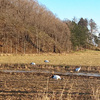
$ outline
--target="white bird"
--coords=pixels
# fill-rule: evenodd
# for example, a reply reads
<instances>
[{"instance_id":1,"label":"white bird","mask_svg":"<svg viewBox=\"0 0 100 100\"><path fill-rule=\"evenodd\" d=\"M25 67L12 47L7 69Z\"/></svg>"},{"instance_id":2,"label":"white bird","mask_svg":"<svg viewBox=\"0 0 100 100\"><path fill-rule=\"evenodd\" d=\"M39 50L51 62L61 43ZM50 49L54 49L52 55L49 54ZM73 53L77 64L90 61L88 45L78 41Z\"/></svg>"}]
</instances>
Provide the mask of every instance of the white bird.
<instances>
[{"instance_id":1,"label":"white bird","mask_svg":"<svg viewBox=\"0 0 100 100\"><path fill-rule=\"evenodd\" d=\"M36 65L36 63L32 62L31 65Z\"/></svg>"},{"instance_id":2,"label":"white bird","mask_svg":"<svg viewBox=\"0 0 100 100\"><path fill-rule=\"evenodd\" d=\"M80 67L75 69L75 71L79 72L81 68L81 65Z\"/></svg>"},{"instance_id":3,"label":"white bird","mask_svg":"<svg viewBox=\"0 0 100 100\"><path fill-rule=\"evenodd\" d=\"M44 62L49 63L49 60L44 60Z\"/></svg>"},{"instance_id":4,"label":"white bird","mask_svg":"<svg viewBox=\"0 0 100 100\"><path fill-rule=\"evenodd\" d=\"M52 78L57 80L60 79L61 81L61 77L58 75L53 75Z\"/></svg>"}]
</instances>

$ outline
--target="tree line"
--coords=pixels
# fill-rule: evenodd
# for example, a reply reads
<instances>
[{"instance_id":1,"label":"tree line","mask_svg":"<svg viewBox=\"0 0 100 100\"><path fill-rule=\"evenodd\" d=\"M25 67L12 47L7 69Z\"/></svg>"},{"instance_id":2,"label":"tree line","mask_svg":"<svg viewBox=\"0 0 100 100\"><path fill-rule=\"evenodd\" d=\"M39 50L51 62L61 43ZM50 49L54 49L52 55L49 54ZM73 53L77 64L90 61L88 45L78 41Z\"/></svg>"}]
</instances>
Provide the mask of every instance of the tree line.
<instances>
[{"instance_id":1,"label":"tree line","mask_svg":"<svg viewBox=\"0 0 100 100\"><path fill-rule=\"evenodd\" d=\"M69 26L71 33L71 41L73 50L78 50L83 48L88 49L92 49L92 47L98 47L99 45L99 40L100 42L99 37L99 35L98 37L96 33L98 32L97 25L93 19L87 20L86 18L84 19L85 18L80 18L78 22L77 19L74 17L72 21L68 20L68 19L63 21Z\"/></svg>"},{"instance_id":2,"label":"tree line","mask_svg":"<svg viewBox=\"0 0 100 100\"><path fill-rule=\"evenodd\" d=\"M35 0L0 0L0 53L25 53L32 53L49 52L53 52L57 53L64 52L69 52L78 48L83 47L81 48L86 48L88 42L89 44L92 42L92 38L97 41L98 41L97 37L93 35L96 24L95 26L93 23L94 22L90 23L90 30L88 29L87 24L87 20L82 18L81 18L79 22L77 24L74 20L72 21L63 21L58 18L49 10L43 5L41 5Z\"/></svg>"},{"instance_id":3,"label":"tree line","mask_svg":"<svg viewBox=\"0 0 100 100\"><path fill-rule=\"evenodd\" d=\"M43 52L55 52L70 51L71 47L70 35L70 31L67 25L64 23L58 18L50 11L43 5L39 5L38 1L34 0L0 0L0 40L1 45L0 47L0 51L3 53L31 53L38 52L36 53Z\"/></svg>"}]
</instances>

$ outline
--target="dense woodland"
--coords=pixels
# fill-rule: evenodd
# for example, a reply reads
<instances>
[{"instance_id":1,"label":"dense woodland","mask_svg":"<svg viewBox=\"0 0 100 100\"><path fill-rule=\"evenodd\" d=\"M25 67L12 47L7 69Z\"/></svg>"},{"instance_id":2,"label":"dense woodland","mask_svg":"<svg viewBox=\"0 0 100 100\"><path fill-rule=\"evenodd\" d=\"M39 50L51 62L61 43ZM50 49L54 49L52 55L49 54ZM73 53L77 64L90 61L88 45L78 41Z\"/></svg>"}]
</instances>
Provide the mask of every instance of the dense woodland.
<instances>
[{"instance_id":1,"label":"dense woodland","mask_svg":"<svg viewBox=\"0 0 100 100\"><path fill-rule=\"evenodd\" d=\"M95 34L97 30L97 28L96 24L93 20L93 19L88 20L86 19L80 18L78 22L76 22L75 17L72 21L68 20L65 20L63 21L58 18L49 10L43 5L41 5L35 0L0 0L0 53L12 53L16 54L21 53L25 54L26 53L31 53L50 52L58 53L65 52L69 52L73 50L77 50L84 49L88 48L89 49L95 45L99 46L99 36L98 38Z\"/></svg>"}]
</instances>

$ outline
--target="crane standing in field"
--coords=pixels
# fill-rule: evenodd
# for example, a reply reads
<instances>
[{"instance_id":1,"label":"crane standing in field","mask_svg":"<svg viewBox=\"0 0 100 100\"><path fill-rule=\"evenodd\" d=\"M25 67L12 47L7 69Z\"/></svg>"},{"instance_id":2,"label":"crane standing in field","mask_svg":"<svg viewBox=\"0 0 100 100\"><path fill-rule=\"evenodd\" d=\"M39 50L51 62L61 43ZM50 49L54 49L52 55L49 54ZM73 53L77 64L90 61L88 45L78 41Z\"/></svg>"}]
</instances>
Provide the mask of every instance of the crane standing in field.
<instances>
[{"instance_id":1,"label":"crane standing in field","mask_svg":"<svg viewBox=\"0 0 100 100\"><path fill-rule=\"evenodd\" d=\"M79 72L81 68L81 65L80 67L75 69L75 71Z\"/></svg>"}]
</instances>

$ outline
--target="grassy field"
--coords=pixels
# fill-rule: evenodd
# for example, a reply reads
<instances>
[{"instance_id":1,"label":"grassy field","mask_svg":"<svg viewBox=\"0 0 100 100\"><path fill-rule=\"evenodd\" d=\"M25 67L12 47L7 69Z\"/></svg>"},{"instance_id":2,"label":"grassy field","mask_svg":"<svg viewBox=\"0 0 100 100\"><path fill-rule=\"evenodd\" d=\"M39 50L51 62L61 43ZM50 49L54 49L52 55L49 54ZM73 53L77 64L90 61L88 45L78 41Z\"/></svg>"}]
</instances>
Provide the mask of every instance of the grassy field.
<instances>
[{"instance_id":1,"label":"grassy field","mask_svg":"<svg viewBox=\"0 0 100 100\"><path fill-rule=\"evenodd\" d=\"M54 54L50 53L46 54L31 54L19 55L5 54L1 54L0 57L0 100L100 100L100 77L87 76L65 75L60 74L61 78L63 78L63 80L53 80L50 76L56 73L53 72L63 72L61 73L69 72L73 73L75 72L75 68L80 65L83 65L80 71L80 73L100 73L100 51L91 51L87 50L89 51L83 51L70 53L66 54L67 53L59 54ZM13 72L4 72L1 70L25 70L25 71L29 70L29 71L33 70L37 70L40 72L38 73L32 73L34 72L28 73L29 72L23 73L24 72L19 73ZM43 71L49 71L52 73L39 73ZM48 60L50 60L50 63L46 63L43 61L47 59ZM31 62L35 62L36 64L35 66L30 64ZM67 66L70 65L72 66Z\"/></svg>"},{"instance_id":2,"label":"grassy field","mask_svg":"<svg viewBox=\"0 0 100 100\"><path fill-rule=\"evenodd\" d=\"M35 62L37 64L45 64L44 60L48 60L51 62L47 64L56 65L65 65L63 64L68 65L82 65L86 66L84 65L89 66L99 66L100 64L100 51L92 51L88 50L86 51L82 51L70 53L66 53L58 54L51 53L45 54L47 53L39 54L28 54L22 55L6 54L1 54L0 57L0 63L28 63Z\"/></svg>"}]
</instances>

